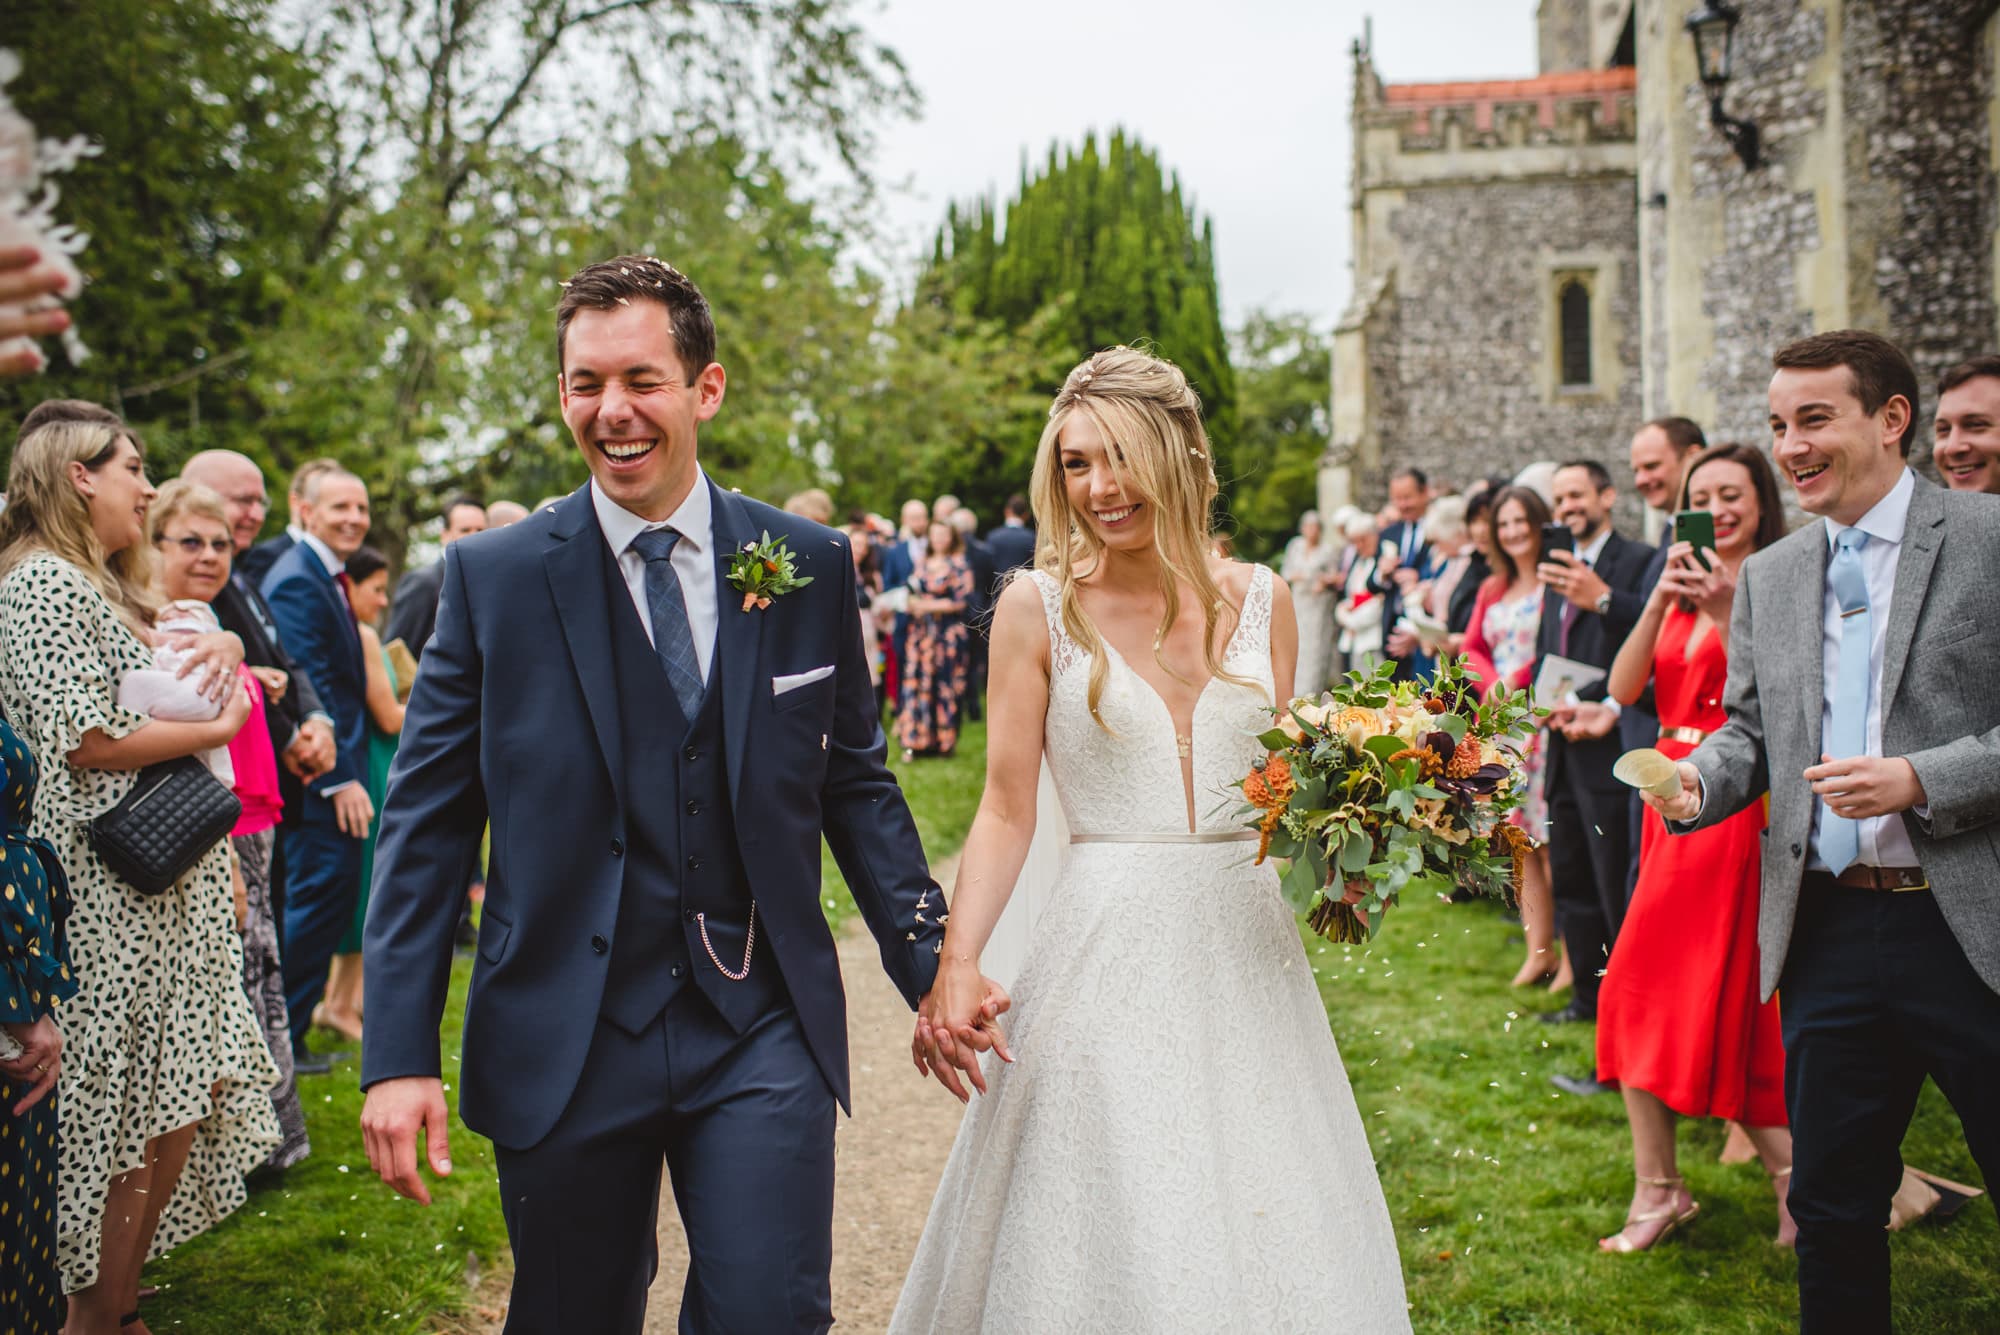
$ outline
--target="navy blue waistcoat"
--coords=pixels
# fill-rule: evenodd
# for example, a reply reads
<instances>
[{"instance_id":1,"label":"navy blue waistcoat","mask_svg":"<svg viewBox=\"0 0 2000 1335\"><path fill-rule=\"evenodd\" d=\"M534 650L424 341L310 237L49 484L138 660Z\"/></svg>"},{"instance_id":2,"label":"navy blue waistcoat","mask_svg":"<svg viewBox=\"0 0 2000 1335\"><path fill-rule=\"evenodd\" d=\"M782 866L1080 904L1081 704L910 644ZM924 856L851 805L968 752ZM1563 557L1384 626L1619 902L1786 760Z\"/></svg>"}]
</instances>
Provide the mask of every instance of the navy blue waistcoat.
<instances>
[{"instance_id":1,"label":"navy blue waistcoat","mask_svg":"<svg viewBox=\"0 0 2000 1335\"><path fill-rule=\"evenodd\" d=\"M782 977L763 940L758 940L747 979L723 977L702 941L704 931L722 965L740 972L752 899L742 861L723 750L720 646L700 709L692 723L683 716L662 663L647 638L615 560L606 549L614 663L625 743L626 840L621 892L601 1014L627 1032L640 1034L690 978L738 1033L786 997Z\"/></svg>"}]
</instances>

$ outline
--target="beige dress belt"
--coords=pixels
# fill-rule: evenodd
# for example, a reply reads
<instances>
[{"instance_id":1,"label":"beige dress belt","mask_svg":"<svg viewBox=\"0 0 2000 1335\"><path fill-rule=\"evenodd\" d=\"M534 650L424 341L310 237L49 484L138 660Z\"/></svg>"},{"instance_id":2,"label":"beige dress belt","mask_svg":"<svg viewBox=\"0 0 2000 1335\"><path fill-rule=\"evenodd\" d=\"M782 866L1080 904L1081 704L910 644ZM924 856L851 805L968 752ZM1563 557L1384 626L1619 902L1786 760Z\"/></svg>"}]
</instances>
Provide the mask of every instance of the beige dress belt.
<instances>
[{"instance_id":1,"label":"beige dress belt","mask_svg":"<svg viewBox=\"0 0 2000 1335\"><path fill-rule=\"evenodd\" d=\"M1107 844L1208 844L1255 841L1260 837L1256 831L1247 829L1221 832L1142 832L1120 833L1071 833L1070 844L1102 843Z\"/></svg>"}]
</instances>

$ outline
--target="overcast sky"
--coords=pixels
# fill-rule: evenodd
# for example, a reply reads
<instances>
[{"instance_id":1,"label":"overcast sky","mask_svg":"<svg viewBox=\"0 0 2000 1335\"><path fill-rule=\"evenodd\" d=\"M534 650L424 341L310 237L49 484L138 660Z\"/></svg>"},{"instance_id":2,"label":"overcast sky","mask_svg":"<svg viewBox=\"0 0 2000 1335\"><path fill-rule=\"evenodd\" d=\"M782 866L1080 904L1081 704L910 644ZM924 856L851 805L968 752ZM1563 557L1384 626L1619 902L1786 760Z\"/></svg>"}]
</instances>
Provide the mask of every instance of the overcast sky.
<instances>
[{"instance_id":1,"label":"overcast sky","mask_svg":"<svg viewBox=\"0 0 2000 1335\"><path fill-rule=\"evenodd\" d=\"M949 201L1014 189L1023 152L1039 164L1052 141L1077 144L1086 130L1123 125L1159 154L1201 211L1214 218L1224 318L1233 323L1251 308L1304 311L1329 327L1349 294L1348 200L1350 48L1370 10L1359 0L1240 0L1233 6L1178 0L1013 0L1002 6L941 0L885 0L868 26L901 55L926 102L921 122L894 126L883 135L877 164L883 182L910 187L889 193L886 222L903 256L924 254ZM1376 68L1390 82L1532 75L1535 71L1535 0L1377 0L1373 25Z\"/></svg>"}]
</instances>

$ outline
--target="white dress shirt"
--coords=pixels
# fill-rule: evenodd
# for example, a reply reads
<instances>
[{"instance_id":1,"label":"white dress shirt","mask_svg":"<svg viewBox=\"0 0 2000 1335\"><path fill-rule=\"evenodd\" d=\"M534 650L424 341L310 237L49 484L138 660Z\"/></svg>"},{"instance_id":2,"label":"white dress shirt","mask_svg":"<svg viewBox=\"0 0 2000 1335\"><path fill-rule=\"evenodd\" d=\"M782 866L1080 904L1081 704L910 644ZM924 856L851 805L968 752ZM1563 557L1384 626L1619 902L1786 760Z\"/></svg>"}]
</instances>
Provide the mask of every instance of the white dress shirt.
<instances>
[{"instance_id":1,"label":"white dress shirt","mask_svg":"<svg viewBox=\"0 0 2000 1335\"><path fill-rule=\"evenodd\" d=\"M670 564L679 580L693 644L704 683L708 680L719 623L717 580L712 522L712 500L706 475L698 467L695 483L685 500L665 522L653 523L620 507L591 483L591 500L603 535L614 555L649 642L654 635L645 585L646 560L630 546L641 532L671 527L682 535L671 551Z\"/></svg>"},{"instance_id":2,"label":"white dress shirt","mask_svg":"<svg viewBox=\"0 0 2000 1335\"><path fill-rule=\"evenodd\" d=\"M1888 625L1890 621L1897 567L1915 486L1915 475L1906 468L1897 484L1854 526L1869 536L1858 554L1867 588L1871 637L1865 735L1867 756L1881 757L1883 720L1882 679ZM1918 857L1899 814L1858 821L1859 865L1911 867L1918 865ZM1822 740L1831 737L1842 625L1838 599L1829 581L1824 591ZM1824 805L1816 801L1809 864L1813 870L1828 870L1819 852ZM1848 529L1829 518L1823 521L1830 554L1840 534Z\"/></svg>"},{"instance_id":3,"label":"white dress shirt","mask_svg":"<svg viewBox=\"0 0 2000 1335\"><path fill-rule=\"evenodd\" d=\"M352 607L347 595L347 590L339 581L345 570L345 563L319 538L303 530L295 532L296 541L310 550L336 582L336 590L352 617ZM326 798L355 785L359 780L351 780L346 782L330 785L319 790L319 794ZM323 712L313 717L324 717L331 727L333 718Z\"/></svg>"}]
</instances>

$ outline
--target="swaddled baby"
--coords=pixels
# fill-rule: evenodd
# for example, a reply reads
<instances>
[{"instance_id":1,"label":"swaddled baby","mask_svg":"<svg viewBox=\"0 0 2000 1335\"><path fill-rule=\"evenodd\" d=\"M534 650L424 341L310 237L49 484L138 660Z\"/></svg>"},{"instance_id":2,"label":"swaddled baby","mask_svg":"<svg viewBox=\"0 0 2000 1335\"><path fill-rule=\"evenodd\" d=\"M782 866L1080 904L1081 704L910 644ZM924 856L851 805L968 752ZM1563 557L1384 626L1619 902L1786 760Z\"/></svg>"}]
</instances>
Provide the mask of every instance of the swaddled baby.
<instances>
[{"instance_id":1,"label":"swaddled baby","mask_svg":"<svg viewBox=\"0 0 2000 1335\"><path fill-rule=\"evenodd\" d=\"M152 668L130 670L118 683L117 702L120 707L160 721L193 722L212 721L220 715L223 703L203 693L200 674L176 675L189 658L189 652L165 642L164 637L180 632L203 634L220 630L218 619L209 604L192 600L178 600L167 603L155 617L154 630L161 638L154 650ZM211 748L201 753L201 758L225 787L234 787L234 774L227 746Z\"/></svg>"}]
</instances>

